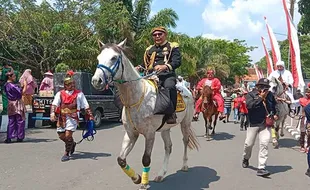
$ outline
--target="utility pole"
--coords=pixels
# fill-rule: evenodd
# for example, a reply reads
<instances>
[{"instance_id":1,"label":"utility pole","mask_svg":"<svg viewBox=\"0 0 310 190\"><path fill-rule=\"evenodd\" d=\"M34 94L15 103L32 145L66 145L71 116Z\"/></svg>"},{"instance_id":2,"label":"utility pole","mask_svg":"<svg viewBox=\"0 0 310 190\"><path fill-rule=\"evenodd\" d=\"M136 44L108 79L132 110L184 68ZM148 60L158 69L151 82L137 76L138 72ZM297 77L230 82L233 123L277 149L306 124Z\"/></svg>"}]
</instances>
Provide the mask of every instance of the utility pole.
<instances>
[{"instance_id":1,"label":"utility pole","mask_svg":"<svg viewBox=\"0 0 310 190\"><path fill-rule=\"evenodd\" d=\"M290 2L290 8L289 12L290 10L290 14L291 16L293 21L294 15L294 11L296 0L289 0Z\"/></svg>"}]
</instances>

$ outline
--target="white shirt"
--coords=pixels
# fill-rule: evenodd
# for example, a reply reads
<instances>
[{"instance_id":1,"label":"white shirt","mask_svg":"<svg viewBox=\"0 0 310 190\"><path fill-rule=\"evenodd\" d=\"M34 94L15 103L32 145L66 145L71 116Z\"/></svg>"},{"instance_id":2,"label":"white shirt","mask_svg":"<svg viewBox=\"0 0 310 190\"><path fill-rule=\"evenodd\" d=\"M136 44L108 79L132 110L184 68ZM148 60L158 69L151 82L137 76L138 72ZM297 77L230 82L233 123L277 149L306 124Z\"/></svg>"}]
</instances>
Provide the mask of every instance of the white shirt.
<instances>
[{"instance_id":1,"label":"white shirt","mask_svg":"<svg viewBox=\"0 0 310 190\"><path fill-rule=\"evenodd\" d=\"M78 110L84 109L88 109L89 107L89 105L83 92L79 92L77 96L77 110L80 111ZM61 103L61 101L60 92L57 92L52 103L52 105L56 105L54 106L59 107ZM72 118L67 116L66 121L66 126L77 126L77 124L78 124L76 120ZM64 91L68 94L72 95L73 91L66 91L68 90ZM79 111L78 113L78 117L79 115Z\"/></svg>"},{"instance_id":2,"label":"white shirt","mask_svg":"<svg viewBox=\"0 0 310 190\"><path fill-rule=\"evenodd\" d=\"M270 81L272 77L277 78L277 80L280 76L281 73L281 76L284 82L288 84L293 85L294 81L293 77L290 71L286 70L281 71L277 70L273 71L268 77L268 78Z\"/></svg>"}]
</instances>

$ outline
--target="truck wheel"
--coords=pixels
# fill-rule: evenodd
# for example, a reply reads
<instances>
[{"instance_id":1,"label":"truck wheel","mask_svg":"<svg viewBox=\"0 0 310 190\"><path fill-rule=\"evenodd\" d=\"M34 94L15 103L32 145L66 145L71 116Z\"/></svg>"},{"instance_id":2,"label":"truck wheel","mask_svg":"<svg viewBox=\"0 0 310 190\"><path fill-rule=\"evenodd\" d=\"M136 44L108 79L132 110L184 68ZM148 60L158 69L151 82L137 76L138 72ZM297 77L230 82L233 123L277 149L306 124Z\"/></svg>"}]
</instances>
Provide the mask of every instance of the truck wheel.
<instances>
[{"instance_id":1,"label":"truck wheel","mask_svg":"<svg viewBox=\"0 0 310 190\"><path fill-rule=\"evenodd\" d=\"M99 110L95 110L94 117L95 128L96 127L100 127L102 119L101 121L101 115L102 115L100 111Z\"/></svg>"}]
</instances>

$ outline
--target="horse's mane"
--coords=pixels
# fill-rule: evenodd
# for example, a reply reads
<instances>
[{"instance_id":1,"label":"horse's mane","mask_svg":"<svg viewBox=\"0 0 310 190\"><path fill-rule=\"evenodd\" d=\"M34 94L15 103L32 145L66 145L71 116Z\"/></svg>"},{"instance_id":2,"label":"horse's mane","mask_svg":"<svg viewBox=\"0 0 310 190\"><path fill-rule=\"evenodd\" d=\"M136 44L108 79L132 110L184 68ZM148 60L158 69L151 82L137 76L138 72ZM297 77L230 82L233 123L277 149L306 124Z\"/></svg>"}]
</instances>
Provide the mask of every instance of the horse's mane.
<instances>
[{"instance_id":1,"label":"horse's mane","mask_svg":"<svg viewBox=\"0 0 310 190\"><path fill-rule=\"evenodd\" d=\"M112 49L116 52L120 54L122 52L130 59L132 59L134 57L132 52L131 48L125 47L124 48L117 45L118 44L112 43L106 43L108 44L104 44L102 47L101 45L100 52L107 48L111 48Z\"/></svg>"}]
</instances>

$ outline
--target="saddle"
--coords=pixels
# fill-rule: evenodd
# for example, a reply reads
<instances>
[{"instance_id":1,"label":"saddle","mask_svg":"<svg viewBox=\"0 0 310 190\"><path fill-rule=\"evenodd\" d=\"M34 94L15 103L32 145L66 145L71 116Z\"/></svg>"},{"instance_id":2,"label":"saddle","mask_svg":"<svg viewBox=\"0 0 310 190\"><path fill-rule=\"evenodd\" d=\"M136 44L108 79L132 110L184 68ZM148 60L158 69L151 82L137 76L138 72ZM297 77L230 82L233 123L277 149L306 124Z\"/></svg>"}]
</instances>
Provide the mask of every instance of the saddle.
<instances>
[{"instance_id":1,"label":"saddle","mask_svg":"<svg viewBox=\"0 0 310 190\"><path fill-rule=\"evenodd\" d=\"M157 81L153 79L148 79L147 82L153 86L156 90L156 100L154 112L156 114L171 114L173 111L174 110L172 102L170 98L170 94L168 90L162 87L159 87ZM185 110L186 108L186 106L183 97L181 93L183 93L181 91L177 90L177 99L176 112L181 112Z\"/></svg>"}]
</instances>

